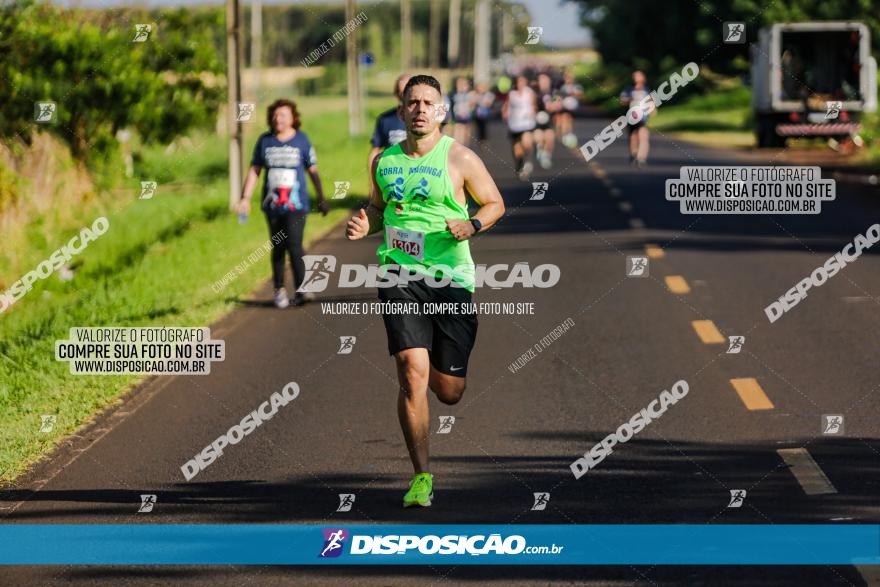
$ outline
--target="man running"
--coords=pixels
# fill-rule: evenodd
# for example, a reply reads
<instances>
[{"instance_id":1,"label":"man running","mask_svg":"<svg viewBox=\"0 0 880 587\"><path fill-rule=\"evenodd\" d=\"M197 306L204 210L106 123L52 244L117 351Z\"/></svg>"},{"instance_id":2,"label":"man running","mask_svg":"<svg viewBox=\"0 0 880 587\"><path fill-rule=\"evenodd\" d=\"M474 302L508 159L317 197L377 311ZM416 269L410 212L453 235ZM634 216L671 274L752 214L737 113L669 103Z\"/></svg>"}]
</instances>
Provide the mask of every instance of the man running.
<instances>
[{"instance_id":1,"label":"man running","mask_svg":"<svg viewBox=\"0 0 880 587\"><path fill-rule=\"evenodd\" d=\"M456 91L451 98L452 104L453 119L455 124L453 128L453 138L460 143L464 145L468 145L470 141L470 125L473 119L476 99L475 93L471 90L469 80L463 76L456 79Z\"/></svg>"},{"instance_id":2,"label":"man running","mask_svg":"<svg viewBox=\"0 0 880 587\"><path fill-rule=\"evenodd\" d=\"M561 137L562 142L567 148L575 149L578 143L577 138L573 131L573 112L577 110L579 103L583 96L583 87L577 83L572 73L567 70L564 74L563 83L560 89L560 93L562 97L563 110L557 114L557 130Z\"/></svg>"},{"instance_id":3,"label":"man running","mask_svg":"<svg viewBox=\"0 0 880 587\"><path fill-rule=\"evenodd\" d=\"M543 169L550 169L552 165L552 158L555 142L555 132L552 118L562 109L561 98L558 93L553 91L552 81L549 75L541 72L538 77L537 90L538 102L537 100L538 111L536 115L536 129L534 135L537 152L537 160Z\"/></svg>"},{"instance_id":4,"label":"man running","mask_svg":"<svg viewBox=\"0 0 880 587\"><path fill-rule=\"evenodd\" d=\"M521 180L526 181L534 167L531 161L533 148L533 132L536 126L537 104L537 97L535 93L528 85L528 81L525 76L521 75L516 78L516 87L509 92L502 108L502 117L507 121L515 162L515 170Z\"/></svg>"},{"instance_id":5,"label":"man running","mask_svg":"<svg viewBox=\"0 0 880 587\"><path fill-rule=\"evenodd\" d=\"M375 157L385 149L400 142L406 138L406 127L398 115L399 107L401 103L403 89L410 78L406 73L396 79L394 93L397 99L398 105L384 112L377 117L374 132L371 139L372 148L369 155L368 166L370 168Z\"/></svg>"},{"instance_id":6,"label":"man running","mask_svg":"<svg viewBox=\"0 0 880 587\"><path fill-rule=\"evenodd\" d=\"M647 126L649 111L639 110L641 117L635 124L628 124L628 128L630 143L630 164L641 168L646 164L649 150L649 130ZM620 98L621 103L628 108L640 102L652 90L647 86L644 72L636 71L632 74L633 85L628 87L621 93Z\"/></svg>"},{"instance_id":7,"label":"man running","mask_svg":"<svg viewBox=\"0 0 880 587\"><path fill-rule=\"evenodd\" d=\"M475 119L477 130L477 142L480 147L485 147L485 143L488 139L488 124L492 116L493 108L495 101L495 94L489 88L488 84L482 83L477 85L476 90L476 98Z\"/></svg>"},{"instance_id":8,"label":"man running","mask_svg":"<svg viewBox=\"0 0 880 587\"><path fill-rule=\"evenodd\" d=\"M474 152L440 132L442 94L439 82L429 75L416 75L405 86L400 114L407 127L407 140L385 150L372 164L370 204L349 220L346 231L348 240L357 240L384 229L384 239L377 252L382 265L395 267L400 275L419 275L419 279L379 290L379 298L390 307L403 308L405 304L447 303L470 304L475 283L475 269L467 241L475 234L492 227L504 213L504 201L484 164ZM477 320L475 313L424 314L390 311L383 314L390 352L395 358L399 378L398 415L415 474L403 499L403 506L430 506L433 495L433 478L429 471L429 428L428 387L447 406L458 403L465 389L468 359L476 338ZM468 194L480 207L471 218L467 205Z\"/></svg>"}]
</instances>

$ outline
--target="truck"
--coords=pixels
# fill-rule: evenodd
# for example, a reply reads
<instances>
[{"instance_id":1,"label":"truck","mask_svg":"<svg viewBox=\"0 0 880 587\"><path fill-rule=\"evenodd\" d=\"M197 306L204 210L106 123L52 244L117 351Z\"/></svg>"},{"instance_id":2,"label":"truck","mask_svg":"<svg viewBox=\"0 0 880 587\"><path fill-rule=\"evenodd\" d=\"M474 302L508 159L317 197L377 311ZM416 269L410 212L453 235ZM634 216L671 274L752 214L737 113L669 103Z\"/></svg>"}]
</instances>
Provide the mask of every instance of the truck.
<instances>
[{"instance_id":1,"label":"truck","mask_svg":"<svg viewBox=\"0 0 880 587\"><path fill-rule=\"evenodd\" d=\"M752 103L756 141L759 148L784 147L787 137L826 137L837 140L856 139L861 128L860 118L863 113L877 111L877 64L870 52L870 32L865 24L858 22L824 22L776 23L759 30L758 41L750 46L752 87Z\"/></svg>"}]
</instances>

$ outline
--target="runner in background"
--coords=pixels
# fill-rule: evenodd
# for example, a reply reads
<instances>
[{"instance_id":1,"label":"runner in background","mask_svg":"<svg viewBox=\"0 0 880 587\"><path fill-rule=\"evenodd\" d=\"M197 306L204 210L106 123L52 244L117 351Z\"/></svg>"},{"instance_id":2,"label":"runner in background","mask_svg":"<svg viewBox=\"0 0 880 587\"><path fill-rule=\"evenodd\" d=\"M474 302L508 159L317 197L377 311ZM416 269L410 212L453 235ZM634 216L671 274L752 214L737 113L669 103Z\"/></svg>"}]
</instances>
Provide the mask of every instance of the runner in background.
<instances>
[{"instance_id":1,"label":"runner in background","mask_svg":"<svg viewBox=\"0 0 880 587\"><path fill-rule=\"evenodd\" d=\"M534 91L529 87L527 78L520 74L516 79L516 87L509 92L502 109L502 116L507 122L515 163L515 170L521 180L527 181L533 169L533 165L531 161L534 147L533 135L536 125L537 103L537 97Z\"/></svg>"},{"instance_id":2,"label":"runner in background","mask_svg":"<svg viewBox=\"0 0 880 587\"><path fill-rule=\"evenodd\" d=\"M443 118L440 124L440 129L443 134L450 137L453 137L453 125L451 124L453 120L452 111L452 101L447 93L443 93L442 95L443 113L442 111Z\"/></svg>"},{"instance_id":3,"label":"runner in background","mask_svg":"<svg viewBox=\"0 0 880 587\"><path fill-rule=\"evenodd\" d=\"M498 80L496 85L499 93L506 98L506 96L512 88L513 83L510 77L506 75L501 75Z\"/></svg>"},{"instance_id":4,"label":"runner in background","mask_svg":"<svg viewBox=\"0 0 880 587\"><path fill-rule=\"evenodd\" d=\"M475 119L477 131L477 140L481 147L488 139L488 123L492 116L494 101L495 103L495 94L489 88L488 84L482 83L477 85L476 92L476 100Z\"/></svg>"},{"instance_id":5,"label":"runner in background","mask_svg":"<svg viewBox=\"0 0 880 587\"><path fill-rule=\"evenodd\" d=\"M369 155L368 168L371 168L373 159L386 148L396 144L405 139L406 135L405 125L398 115L398 108L401 103L402 91L411 76L404 74L395 80L394 93L398 103L395 107L384 112L377 117L374 132L371 139L372 148Z\"/></svg>"},{"instance_id":6,"label":"runner in background","mask_svg":"<svg viewBox=\"0 0 880 587\"><path fill-rule=\"evenodd\" d=\"M627 125L630 139L630 164L642 168L647 162L649 147L649 131L647 124L650 112L638 109L639 119L637 123ZM651 91L646 82L645 75L640 71L635 71L632 76L633 85L628 87L620 94L620 102L629 109L639 103Z\"/></svg>"},{"instance_id":7,"label":"runner in background","mask_svg":"<svg viewBox=\"0 0 880 587\"><path fill-rule=\"evenodd\" d=\"M463 145L468 145L470 141L471 131L470 125L473 119L476 100L475 93L471 90L469 80L463 76L456 79L456 90L452 97L452 113L454 122L453 133L453 138Z\"/></svg>"},{"instance_id":8,"label":"runner in background","mask_svg":"<svg viewBox=\"0 0 880 587\"><path fill-rule=\"evenodd\" d=\"M553 91L551 78L547 73L540 73L537 80L538 110L536 117L535 141L537 152L537 160L543 169L550 169L552 165L552 157L555 144L555 132L552 119L562 108L561 97Z\"/></svg>"},{"instance_id":9,"label":"runner in background","mask_svg":"<svg viewBox=\"0 0 880 587\"><path fill-rule=\"evenodd\" d=\"M574 75L570 72L566 71L563 78L563 82L559 92L562 98L562 110L557 113L556 118L556 128L561 138L561 142L567 147L573 149L578 146L578 141L576 136L573 131L573 114L577 109L583 97L583 87L575 81Z\"/></svg>"},{"instance_id":10,"label":"runner in background","mask_svg":"<svg viewBox=\"0 0 880 587\"><path fill-rule=\"evenodd\" d=\"M299 288L305 274L303 258L303 234L309 206L309 195L305 177L307 172L316 190L319 211L325 216L328 210L316 164L316 153L306 134L300 130L301 120L295 102L285 99L278 99L267 108L267 121L270 129L259 137L254 148L251 165L244 186L238 209L239 214L248 214L252 195L262 170L267 169L262 192L262 209L266 215L272 246L271 256L274 291L274 305L279 308L288 308L289 298L284 283L285 254L289 254L294 280L294 291ZM307 299L303 293L296 293L294 300L295 306L304 303Z\"/></svg>"}]
</instances>

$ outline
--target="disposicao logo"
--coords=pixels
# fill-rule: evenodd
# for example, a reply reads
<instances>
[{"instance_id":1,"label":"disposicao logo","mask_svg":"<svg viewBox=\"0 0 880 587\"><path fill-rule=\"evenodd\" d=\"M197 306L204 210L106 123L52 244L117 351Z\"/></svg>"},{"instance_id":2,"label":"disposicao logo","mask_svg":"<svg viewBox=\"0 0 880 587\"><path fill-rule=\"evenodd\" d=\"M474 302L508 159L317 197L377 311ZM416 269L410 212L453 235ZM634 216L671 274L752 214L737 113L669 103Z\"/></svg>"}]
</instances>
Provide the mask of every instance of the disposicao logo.
<instances>
[{"instance_id":1,"label":"disposicao logo","mask_svg":"<svg viewBox=\"0 0 880 587\"><path fill-rule=\"evenodd\" d=\"M427 267L428 276L404 266L393 264L377 265L339 264L337 287L344 288L375 287L379 288L406 287L410 282L423 281L428 287L463 287L452 277L472 271L475 287L510 288L519 285L525 288L549 288L558 284L561 274L560 268L553 264L542 264L532 268L528 262L521 261L514 264L472 265L461 265L454 267L440 264ZM306 269L306 274L297 292L306 293L319 293L325 291L337 269L336 256L329 255L304 255L303 259Z\"/></svg>"},{"instance_id":2,"label":"disposicao logo","mask_svg":"<svg viewBox=\"0 0 880 587\"><path fill-rule=\"evenodd\" d=\"M323 548L319 554L319 558L332 558L339 557L342 553L344 549L344 544L349 535L347 530L339 528L325 528L323 531L324 537Z\"/></svg>"},{"instance_id":3,"label":"disposicao logo","mask_svg":"<svg viewBox=\"0 0 880 587\"><path fill-rule=\"evenodd\" d=\"M339 557L345 549L345 543L351 537L349 555L405 555L415 550L420 555L467 555L476 556L493 554L498 555L539 554L557 554L562 551L563 546L527 546L525 538L520 535L512 535L504 537L496 533L487 535L430 535L426 536L408 535L350 535L348 530L340 528L325 528L323 545L318 558L332 558Z\"/></svg>"}]
</instances>

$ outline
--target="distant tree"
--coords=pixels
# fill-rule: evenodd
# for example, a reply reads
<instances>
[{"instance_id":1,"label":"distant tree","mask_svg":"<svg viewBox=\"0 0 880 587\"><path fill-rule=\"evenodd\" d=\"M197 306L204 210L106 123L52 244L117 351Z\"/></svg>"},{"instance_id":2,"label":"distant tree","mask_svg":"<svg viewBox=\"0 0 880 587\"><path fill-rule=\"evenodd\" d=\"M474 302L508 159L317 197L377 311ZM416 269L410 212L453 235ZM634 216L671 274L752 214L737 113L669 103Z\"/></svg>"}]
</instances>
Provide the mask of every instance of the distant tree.
<instances>
[{"instance_id":1,"label":"distant tree","mask_svg":"<svg viewBox=\"0 0 880 587\"><path fill-rule=\"evenodd\" d=\"M89 161L102 157L116 146L115 132L123 128L135 129L144 142L166 142L195 128L212 126L225 91L215 78L224 71L209 30L224 27L218 12L197 15L185 10L167 11L161 20L132 20L123 26L110 19L89 19L84 12L20 0L0 7L0 105L0 138L17 136L27 141L36 127L34 115L35 103L43 101L56 103L56 121L44 127L66 140L76 158ZM135 35L134 23L149 23L153 27L147 42L133 42Z\"/></svg>"},{"instance_id":2,"label":"distant tree","mask_svg":"<svg viewBox=\"0 0 880 587\"><path fill-rule=\"evenodd\" d=\"M871 28L873 47L880 47L880 14L876 0L778 0L771 2L751 0L668 0L661 2L644 2L629 0L567 0L581 5L582 22L591 28L604 63L642 69L650 75L665 73L690 61L706 64L714 71L731 74L743 72L748 62L740 56L743 50L720 44L724 21L746 22L749 41L755 39L758 29L771 23L822 20L855 20L863 22Z\"/></svg>"}]
</instances>

